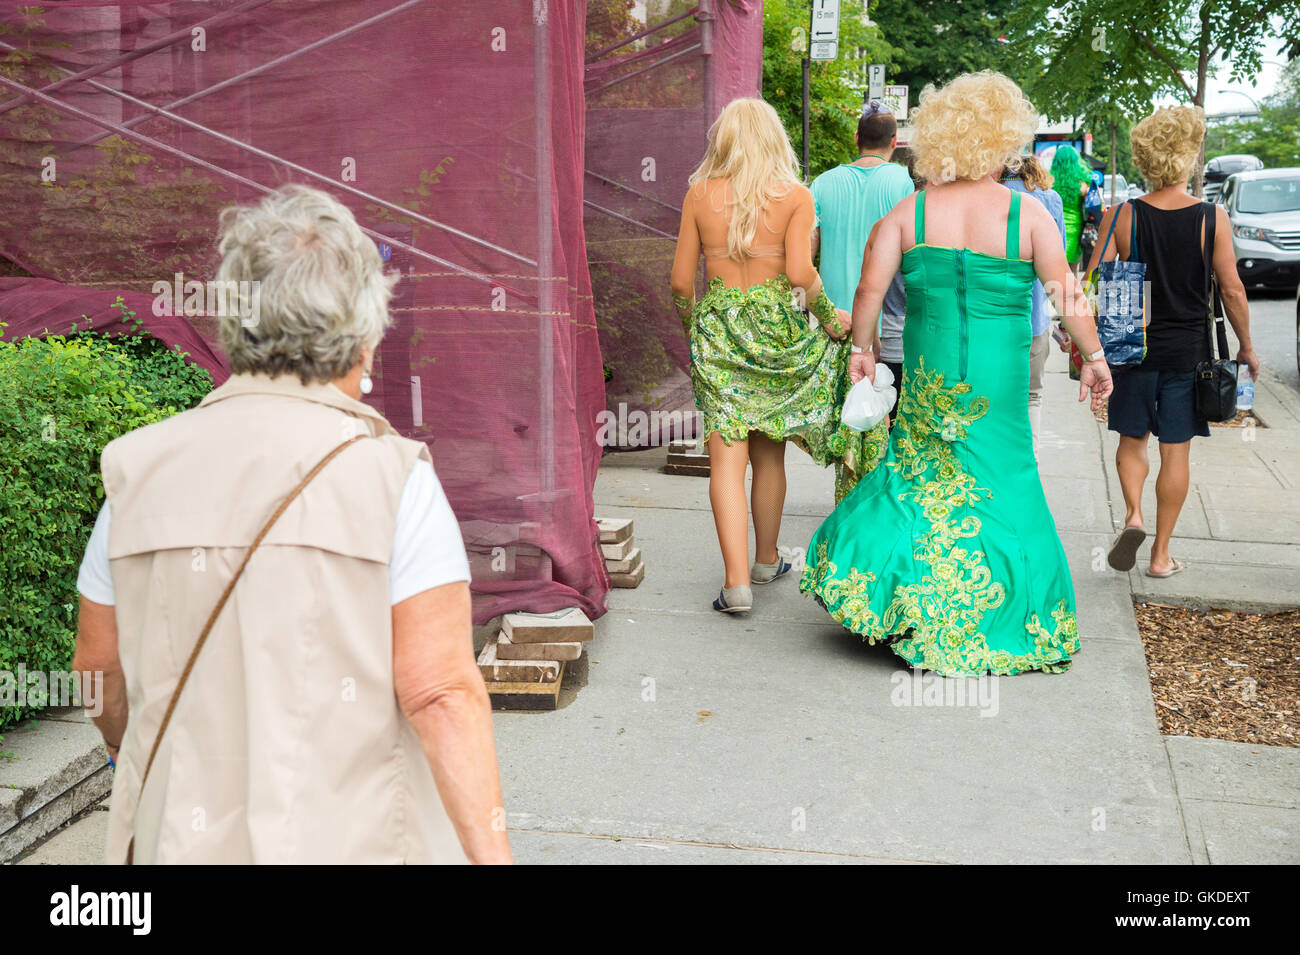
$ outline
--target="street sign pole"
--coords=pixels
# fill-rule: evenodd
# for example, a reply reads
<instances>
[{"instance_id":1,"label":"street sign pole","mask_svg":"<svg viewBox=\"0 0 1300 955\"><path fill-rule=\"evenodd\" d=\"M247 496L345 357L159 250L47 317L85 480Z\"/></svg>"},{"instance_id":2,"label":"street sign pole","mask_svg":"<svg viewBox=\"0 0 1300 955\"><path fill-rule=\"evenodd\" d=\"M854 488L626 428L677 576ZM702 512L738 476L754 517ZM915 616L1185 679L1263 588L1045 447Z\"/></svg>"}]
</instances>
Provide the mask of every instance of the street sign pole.
<instances>
[{"instance_id":1,"label":"street sign pole","mask_svg":"<svg viewBox=\"0 0 1300 955\"><path fill-rule=\"evenodd\" d=\"M802 168L803 178L805 183L809 182L810 160L810 59L806 54L802 61Z\"/></svg>"},{"instance_id":2,"label":"street sign pole","mask_svg":"<svg viewBox=\"0 0 1300 955\"><path fill-rule=\"evenodd\" d=\"M802 115L803 123L803 144L802 159L804 180L808 181L810 173L810 125L809 110L810 88L810 65L812 60L825 61L837 58L838 39L839 0L811 0L807 51L802 63L803 71Z\"/></svg>"},{"instance_id":3,"label":"street sign pole","mask_svg":"<svg viewBox=\"0 0 1300 955\"><path fill-rule=\"evenodd\" d=\"M871 64L868 68L868 92L866 97L868 101L874 100L879 101L883 99L885 89L884 84L885 68L883 64Z\"/></svg>"}]
</instances>

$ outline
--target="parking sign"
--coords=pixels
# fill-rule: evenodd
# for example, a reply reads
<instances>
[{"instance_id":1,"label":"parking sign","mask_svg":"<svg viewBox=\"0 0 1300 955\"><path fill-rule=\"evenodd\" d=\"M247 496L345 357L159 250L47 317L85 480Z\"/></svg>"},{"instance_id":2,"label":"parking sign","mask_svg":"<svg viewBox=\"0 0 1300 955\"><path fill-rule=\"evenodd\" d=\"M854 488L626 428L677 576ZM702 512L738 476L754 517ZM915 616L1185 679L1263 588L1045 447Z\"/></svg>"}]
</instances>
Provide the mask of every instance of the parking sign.
<instances>
[{"instance_id":1,"label":"parking sign","mask_svg":"<svg viewBox=\"0 0 1300 955\"><path fill-rule=\"evenodd\" d=\"M837 56L838 40L839 0L813 0L810 31L809 58L816 61L834 60Z\"/></svg>"},{"instance_id":2,"label":"parking sign","mask_svg":"<svg viewBox=\"0 0 1300 955\"><path fill-rule=\"evenodd\" d=\"M886 85L883 89L883 95L879 100L902 122L906 121L909 104L909 91L907 85Z\"/></svg>"}]
</instances>

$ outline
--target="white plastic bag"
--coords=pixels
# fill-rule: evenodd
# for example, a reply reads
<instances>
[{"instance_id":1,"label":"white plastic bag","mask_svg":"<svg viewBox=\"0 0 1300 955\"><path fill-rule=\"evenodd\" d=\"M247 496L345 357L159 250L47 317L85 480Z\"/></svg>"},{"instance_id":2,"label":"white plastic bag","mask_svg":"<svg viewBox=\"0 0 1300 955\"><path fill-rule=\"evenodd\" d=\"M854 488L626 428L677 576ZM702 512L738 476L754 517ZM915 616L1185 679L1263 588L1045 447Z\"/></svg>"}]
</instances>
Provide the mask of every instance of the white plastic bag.
<instances>
[{"instance_id":1,"label":"white plastic bag","mask_svg":"<svg viewBox=\"0 0 1300 955\"><path fill-rule=\"evenodd\" d=\"M865 377L852 386L845 400L841 417L842 423L855 431L866 432L884 420L893 406L897 394L892 371L882 362L877 362L874 380Z\"/></svg>"}]
</instances>

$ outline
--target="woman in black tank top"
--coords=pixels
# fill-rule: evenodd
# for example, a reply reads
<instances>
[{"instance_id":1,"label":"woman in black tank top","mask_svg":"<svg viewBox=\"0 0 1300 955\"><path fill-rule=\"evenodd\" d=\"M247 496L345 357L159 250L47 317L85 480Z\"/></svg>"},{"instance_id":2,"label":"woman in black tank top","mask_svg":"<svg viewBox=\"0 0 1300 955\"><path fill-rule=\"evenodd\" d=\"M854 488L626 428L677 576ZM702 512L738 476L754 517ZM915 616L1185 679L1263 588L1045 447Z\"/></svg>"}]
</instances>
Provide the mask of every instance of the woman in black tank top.
<instances>
[{"instance_id":1,"label":"woman in black tank top","mask_svg":"<svg viewBox=\"0 0 1300 955\"><path fill-rule=\"evenodd\" d=\"M1202 242L1203 222L1208 226L1213 240L1214 221L1205 222L1206 214L1213 221L1215 208L1207 203L1198 203L1175 209L1161 209L1140 200L1131 203L1132 213L1136 218L1137 258L1146 264L1146 280L1149 284L1147 341L1148 349L1141 368L1180 372L1191 372L1197 363L1208 358L1206 323L1208 311L1207 286Z\"/></svg>"},{"instance_id":2,"label":"woman in black tank top","mask_svg":"<svg viewBox=\"0 0 1300 955\"><path fill-rule=\"evenodd\" d=\"M1111 567L1124 572L1133 568L1146 535L1142 510L1143 487L1149 472L1147 451L1150 435L1159 437L1160 469L1156 485L1156 532L1146 573L1154 577L1170 577L1185 566L1169 554L1169 544L1189 487L1189 449L1192 436L1209 436L1207 422L1195 411L1194 368L1209 357L1209 306L1206 246L1225 311L1241 345L1236 359L1257 376L1259 363L1251 346L1248 304L1236 267L1227 213L1220 207L1193 200L1186 189L1206 132L1203 110L1186 106L1160 109L1137 124L1132 131L1133 160L1154 190L1146 197L1109 209L1100 230L1104 233L1115 223L1114 242L1106 254L1146 263L1147 354L1140 365L1114 368L1114 389L1108 406L1108 427L1119 434L1116 464L1126 506L1126 520L1107 557ZM1103 255L1098 247L1088 268L1096 268Z\"/></svg>"}]
</instances>

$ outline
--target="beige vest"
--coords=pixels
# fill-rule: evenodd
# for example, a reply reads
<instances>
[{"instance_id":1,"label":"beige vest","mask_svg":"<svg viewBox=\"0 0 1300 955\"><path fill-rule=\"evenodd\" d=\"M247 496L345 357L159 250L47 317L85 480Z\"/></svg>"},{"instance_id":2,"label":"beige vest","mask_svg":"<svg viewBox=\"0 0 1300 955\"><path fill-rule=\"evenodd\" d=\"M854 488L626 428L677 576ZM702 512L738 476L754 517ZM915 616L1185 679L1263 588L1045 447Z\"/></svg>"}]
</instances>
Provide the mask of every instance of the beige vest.
<instances>
[{"instance_id":1,"label":"beige vest","mask_svg":"<svg viewBox=\"0 0 1300 955\"><path fill-rule=\"evenodd\" d=\"M400 493L417 458L429 459L424 444L399 437L380 414L329 385L301 385L295 377L238 375L210 394L199 407L116 439L102 453L103 479L112 511L109 546L119 640L130 708L111 798L107 860L122 863L133 834L135 863L437 863L465 861L420 744L399 708L394 691L388 568ZM335 446L358 432L376 436L353 444L331 461L281 517L247 567L194 666L141 795L139 782L165 708L202 626L258 530L299 479Z\"/></svg>"}]
</instances>

